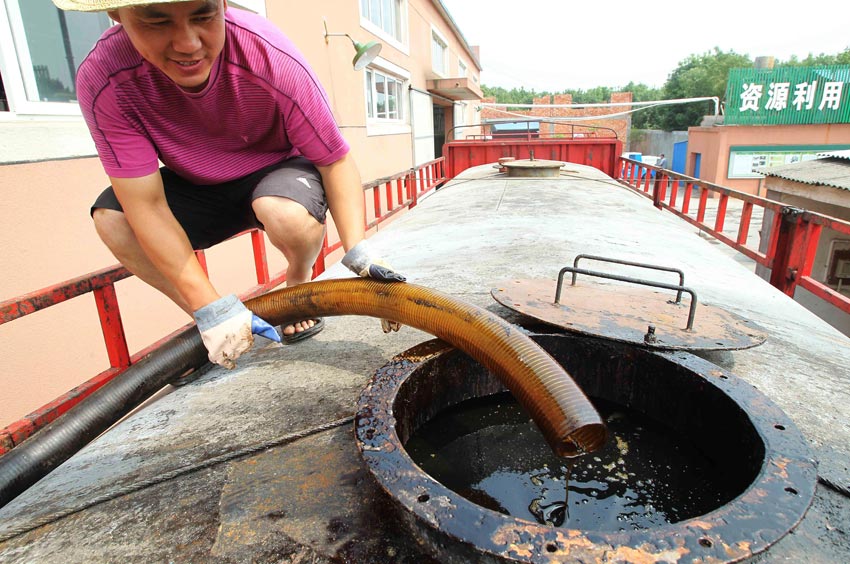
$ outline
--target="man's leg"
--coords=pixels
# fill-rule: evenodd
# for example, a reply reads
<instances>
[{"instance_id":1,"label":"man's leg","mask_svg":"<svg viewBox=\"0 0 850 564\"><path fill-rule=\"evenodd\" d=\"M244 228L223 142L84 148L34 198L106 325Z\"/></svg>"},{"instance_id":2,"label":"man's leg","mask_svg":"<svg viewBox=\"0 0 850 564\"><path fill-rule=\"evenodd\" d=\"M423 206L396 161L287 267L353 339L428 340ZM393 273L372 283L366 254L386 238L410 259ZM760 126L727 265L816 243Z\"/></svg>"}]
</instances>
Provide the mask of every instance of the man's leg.
<instances>
[{"instance_id":1,"label":"man's leg","mask_svg":"<svg viewBox=\"0 0 850 564\"><path fill-rule=\"evenodd\" d=\"M286 197L276 196L260 196L253 201L254 213L263 226L272 244L282 252L288 263L286 278L288 287L309 281L312 276L312 267L321 249L324 237L325 227L299 203ZM314 325L314 319L299 322L283 327L283 335L289 335L304 331Z\"/></svg>"},{"instance_id":2,"label":"man's leg","mask_svg":"<svg viewBox=\"0 0 850 564\"><path fill-rule=\"evenodd\" d=\"M138 242L135 235L125 217L123 212L104 208L97 208L91 213L97 232L101 239L120 263L131 272L143 281L152 286L167 296L191 316L191 309L176 289L152 264Z\"/></svg>"}]
</instances>

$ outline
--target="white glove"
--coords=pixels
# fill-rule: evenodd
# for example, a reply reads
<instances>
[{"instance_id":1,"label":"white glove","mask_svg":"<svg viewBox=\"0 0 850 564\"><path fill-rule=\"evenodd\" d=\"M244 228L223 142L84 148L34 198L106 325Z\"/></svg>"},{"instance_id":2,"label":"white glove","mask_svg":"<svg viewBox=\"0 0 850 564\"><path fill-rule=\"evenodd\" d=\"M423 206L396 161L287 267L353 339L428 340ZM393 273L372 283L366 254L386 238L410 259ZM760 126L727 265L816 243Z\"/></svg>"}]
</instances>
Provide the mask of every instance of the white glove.
<instances>
[{"instance_id":1,"label":"white glove","mask_svg":"<svg viewBox=\"0 0 850 564\"><path fill-rule=\"evenodd\" d=\"M237 358L252 347L254 341L253 334L257 333L280 342L280 338L274 328L247 309L235 295L231 294L215 301L195 311L193 315L198 327L210 361L230 369L235 368Z\"/></svg>"},{"instance_id":2,"label":"white glove","mask_svg":"<svg viewBox=\"0 0 850 564\"><path fill-rule=\"evenodd\" d=\"M342 259L342 264L359 276L387 282L405 282L407 278L396 272L384 261L380 258L372 255L370 247L366 240L362 240L346 253ZM384 332L398 331L402 325L395 321L382 319L381 324Z\"/></svg>"}]
</instances>

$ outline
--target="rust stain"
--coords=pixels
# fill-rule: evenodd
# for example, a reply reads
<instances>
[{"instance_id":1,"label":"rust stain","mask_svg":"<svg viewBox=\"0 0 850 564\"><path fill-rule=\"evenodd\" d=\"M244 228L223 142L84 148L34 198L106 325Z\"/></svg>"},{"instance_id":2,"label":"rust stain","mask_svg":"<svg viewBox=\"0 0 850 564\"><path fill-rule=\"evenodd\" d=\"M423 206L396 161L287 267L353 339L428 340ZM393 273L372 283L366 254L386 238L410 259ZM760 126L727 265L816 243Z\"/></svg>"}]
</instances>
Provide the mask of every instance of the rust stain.
<instances>
[{"instance_id":1,"label":"rust stain","mask_svg":"<svg viewBox=\"0 0 850 564\"><path fill-rule=\"evenodd\" d=\"M784 479L788 479L787 467L790 461L786 458L777 456L772 462L774 466L778 468L777 474Z\"/></svg>"},{"instance_id":2,"label":"rust stain","mask_svg":"<svg viewBox=\"0 0 850 564\"><path fill-rule=\"evenodd\" d=\"M740 541L732 546L724 544L723 547L726 553L729 558L740 558L748 556L752 554L751 542L746 541Z\"/></svg>"},{"instance_id":3,"label":"rust stain","mask_svg":"<svg viewBox=\"0 0 850 564\"><path fill-rule=\"evenodd\" d=\"M645 546L637 549L625 546L616 548L605 555L605 562L615 563L642 564L655 564L659 562L672 563L678 562L691 551L683 547L676 549L671 549L660 551L653 551L651 547Z\"/></svg>"}]
</instances>

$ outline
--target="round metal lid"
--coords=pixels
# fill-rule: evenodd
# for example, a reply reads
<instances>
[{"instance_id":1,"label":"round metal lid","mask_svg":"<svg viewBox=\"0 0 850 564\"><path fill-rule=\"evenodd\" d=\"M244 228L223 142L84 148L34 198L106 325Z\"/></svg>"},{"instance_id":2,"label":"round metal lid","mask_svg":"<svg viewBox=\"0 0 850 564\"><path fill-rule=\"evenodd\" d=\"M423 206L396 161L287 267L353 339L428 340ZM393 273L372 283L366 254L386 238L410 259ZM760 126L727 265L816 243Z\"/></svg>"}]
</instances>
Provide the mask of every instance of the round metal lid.
<instances>
[{"instance_id":1,"label":"round metal lid","mask_svg":"<svg viewBox=\"0 0 850 564\"><path fill-rule=\"evenodd\" d=\"M545 160L529 159L527 160L513 160L500 163L507 171L509 177L555 177L559 176L561 168L565 166L566 162Z\"/></svg>"},{"instance_id":2,"label":"round metal lid","mask_svg":"<svg viewBox=\"0 0 850 564\"><path fill-rule=\"evenodd\" d=\"M578 285L564 284L556 303L557 283L551 280L508 280L490 291L497 302L521 314L568 331L656 349L689 350L733 350L750 348L762 344L768 335L747 320L718 307L701 303L692 305L686 301L675 302L676 293L617 284L599 284L584 280ZM692 326L688 329L689 320Z\"/></svg>"}]
</instances>

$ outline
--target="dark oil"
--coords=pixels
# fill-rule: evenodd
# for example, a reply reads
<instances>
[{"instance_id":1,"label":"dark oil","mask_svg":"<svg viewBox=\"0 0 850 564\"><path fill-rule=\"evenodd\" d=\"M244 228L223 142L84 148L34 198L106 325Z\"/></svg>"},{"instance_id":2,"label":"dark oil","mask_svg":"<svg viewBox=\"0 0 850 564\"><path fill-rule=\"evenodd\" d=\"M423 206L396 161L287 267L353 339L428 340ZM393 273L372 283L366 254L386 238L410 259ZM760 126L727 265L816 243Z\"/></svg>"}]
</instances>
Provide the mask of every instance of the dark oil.
<instances>
[{"instance_id":1,"label":"dark oil","mask_svg":"<svg viewBox=\"0 0 850 564\"><path fill-rule=\"evenodd\" d=\"M702 515L723 505L736 495L724 485L714 465L682 436L638 413L601 400L593 401L609 428L609 440L602 450L574 459L563 459L554 455L534 423L510 394L506 393L464 402L443 412L417 430L405 446L411 457L423 470L450 489L479 505L506 514L547 524L584 530L621 531L646 529Z\"/></svg>"}]
</instances>

